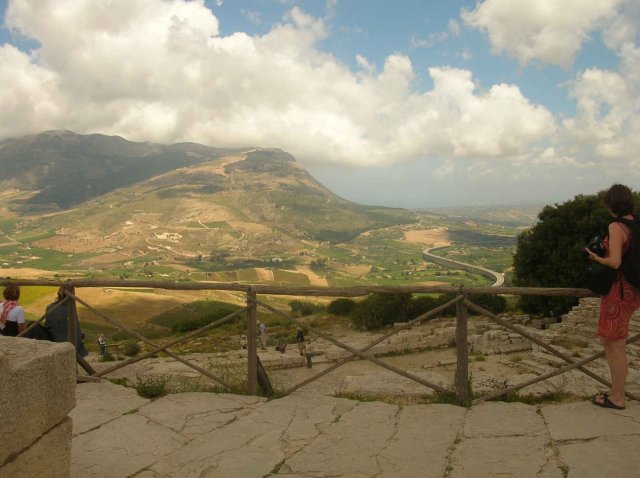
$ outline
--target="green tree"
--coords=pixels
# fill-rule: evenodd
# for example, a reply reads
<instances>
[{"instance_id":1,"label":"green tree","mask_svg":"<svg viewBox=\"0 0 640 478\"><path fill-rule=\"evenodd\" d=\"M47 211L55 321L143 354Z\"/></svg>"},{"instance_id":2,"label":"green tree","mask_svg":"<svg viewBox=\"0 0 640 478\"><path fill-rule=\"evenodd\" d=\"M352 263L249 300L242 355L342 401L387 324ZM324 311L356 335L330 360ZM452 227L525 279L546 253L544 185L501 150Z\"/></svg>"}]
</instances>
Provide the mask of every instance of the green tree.
<instances>
[{"instance_id":1,"label":"green tree","mask_svg":"<svg viewBox=\"0 0 640 478\"><path fill-rule=\"evenodd\" d=\"M538 216L539 222L532 228L519 235L514 260L514 285L524 287L584 287L586 276L585 268L586 260L581 249L597 234L606 234L610 217L607 210L601 204L602 192L597 195L579 195L565 203L545 206ZM577 298L565 297L521 296L519 305L525 312L546 315L559 315L566 312L577 303Z\"/></svg>"},{"instance_id":2,"label":"green tree","mask_svg":"<svg viewBox=\"0 0 640 478\"><path fill-rule=\"evenodd\" d=\"M405 322L407 319L407 310L412 295L408 293L375 293L370 295L364 300L356 304L351 316L353 321L358 328L362 330L369 330L376 329L395 322Z\"/></svg>"},{"instance_id":3,"label":"green tree","mask_svg":"<svg viewBox=\"0 0 640 478\"><path fill-rule=\"evenodd\" d=\"M327 307L327 312L333 315L344 316L351 314L356 304L352 299L346 298L339 298L332 301Z\"/></svg>"}]
</instances>

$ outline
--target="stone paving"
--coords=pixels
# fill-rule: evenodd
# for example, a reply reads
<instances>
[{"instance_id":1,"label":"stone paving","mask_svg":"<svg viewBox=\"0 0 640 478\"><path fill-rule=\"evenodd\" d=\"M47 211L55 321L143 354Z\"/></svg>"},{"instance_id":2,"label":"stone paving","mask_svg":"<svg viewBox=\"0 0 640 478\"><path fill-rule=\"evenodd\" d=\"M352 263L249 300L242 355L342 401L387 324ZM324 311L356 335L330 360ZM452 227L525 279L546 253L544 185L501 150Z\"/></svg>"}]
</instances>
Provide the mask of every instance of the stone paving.
<instances>
[{"instance_id":1,"label":"stone paving","mask_svg":"<svg viewBox=\"0 0 640 478\"><path fill-rule=\"evenodd\" d=\"M483 478L490 477L585 478L611 475L640 478L640 404L630 401L624 411L600 409L587 401L567 404L535 406L518 403L488 402L469 409L443 404L400 406L379 402L361 402L300 392L284 398L268 401L264 398L224 394L190 393L171 395L152 401L138 397L134 390L106 382L78 384L77 405L73 412L72 477L147 478L174 477L254 477L281 476L290 478L341 477L365 478L394 477Z\"/></svg>"}]
</instances>

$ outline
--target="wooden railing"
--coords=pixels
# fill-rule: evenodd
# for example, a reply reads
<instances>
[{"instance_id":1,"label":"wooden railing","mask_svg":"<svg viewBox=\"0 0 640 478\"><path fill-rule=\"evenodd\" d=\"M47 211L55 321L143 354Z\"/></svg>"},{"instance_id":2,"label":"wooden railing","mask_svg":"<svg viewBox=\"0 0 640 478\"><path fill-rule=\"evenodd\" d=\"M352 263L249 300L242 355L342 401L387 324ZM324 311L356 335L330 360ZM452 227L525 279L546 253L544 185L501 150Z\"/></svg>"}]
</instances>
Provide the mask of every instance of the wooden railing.
<instances>
[{"instance_id":1,"label":"wooden railing","mask_svg":"<svg viewBox=\"0 0 640 478\"><path fill-rule=\"evenodd\" d=\"M233 283L142 281L75 280L61 281L37 280L1 280L0 286L15 284L22 286L65 286L67 291L69 332L69 341L76 346L78 338L76 334L78 319L76 304L82 304L86 309L110 324L146 343L151 348L144 353L97 372L87 363L79 357L79 362L92 377L100 377L161 352L177 360L230 390L234 386L211 372L172 352L171 348L210 330L245 313L248 344L247 393L257 395L259 377L265 391L270 392L270 383L257 355L256 310L260 307L297 325L302 326L340 348L348 351L350 355L300 383L282 392L286 395L314 381L356 358L367 360L377 365L455 399L458 404L472 405L501 396L568 371L577 369L606 386L611 383L584 366L603 356L604 352L597 353L587 358L577 361L529 333L524 326L513 325L469 300L469 294L586 297L594 295L587 289L550 288L482 287L471 288L442 286L364 286L343 288L321 287L288 287L268 285L249 285ZM201 290L219 290L240 292L246 294L246 306L222 318L189 333L161 344L156 343L96 309L78 296L77 289L107 287L147 288L196 291ZM455 295L453 299L390 331L360 349L342 342L331 335L299 320L268 304L261 296L361 297L371 293L442 293ZM469 372L467 350L467 327L469 309L522 336L563 360L567 365L557 370L520 384L493 392L472 400L469 394ZM454 382L452 388L446 388L391 365L373 355L369 350L382 341L414 325L433 319L453 305L456 309L456 335L457 361ZM640 333L629 338L627 343L635 342L640 339ZM627 391L627 397L638 400L637 396ZM44 319L44 314L38 322Z\"/></svg>"}]
</instances>

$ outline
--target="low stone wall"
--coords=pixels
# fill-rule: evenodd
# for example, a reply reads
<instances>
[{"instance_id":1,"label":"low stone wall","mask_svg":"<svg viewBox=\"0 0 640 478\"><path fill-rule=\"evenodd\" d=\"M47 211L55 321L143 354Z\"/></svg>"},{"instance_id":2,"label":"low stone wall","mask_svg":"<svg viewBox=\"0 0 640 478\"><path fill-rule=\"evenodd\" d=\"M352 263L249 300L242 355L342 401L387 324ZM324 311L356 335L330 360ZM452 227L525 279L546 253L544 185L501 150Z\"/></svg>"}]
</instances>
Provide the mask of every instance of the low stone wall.
<instances>
[{"instance_id":1,"label":"low stone wall","mask_svg":"<svg viewBox=\"0 0 640 478\"><path fill-rule=\"evenodd\" d=\"M0 336L0 443L0 474L3 478L44 477L69 477L72 430L71 421L68 415L75 405L75 387L76 379L74 350L70 344L59 344L35 340Z\"/></svg>"}]
</instances>

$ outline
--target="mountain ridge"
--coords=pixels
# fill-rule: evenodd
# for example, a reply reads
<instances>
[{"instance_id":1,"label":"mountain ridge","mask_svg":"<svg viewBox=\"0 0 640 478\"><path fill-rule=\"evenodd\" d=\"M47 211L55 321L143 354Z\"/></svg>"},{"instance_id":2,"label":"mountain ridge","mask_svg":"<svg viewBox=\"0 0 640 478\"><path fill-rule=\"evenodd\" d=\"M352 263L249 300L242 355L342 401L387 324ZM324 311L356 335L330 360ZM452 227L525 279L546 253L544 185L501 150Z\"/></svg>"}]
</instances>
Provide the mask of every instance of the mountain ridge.
<instances>
[{"instance_id":1,"label":"mountain ridge","mask_svg":"<svg viewBox=\"0 0 640 478\"><path fill-rule=\"evenodd\" d=\"M7 171L0 184L6 190L18 190L7 198L5 208L0 210L0 228L9 240L28 243L37 248L67 254L82 254L82 267L94 266L110 257L113 263L134 260L156 261L179 257L191 259L216 257L269 258L302 254L313 248L304 241L342 243L368 230L415 222L415 215L409 210L359 205L339 197L319 183L288 152L270 148L216 148L194 143L163 144L130 142L122 138L102 135L79 135L66 131L49 131L42 134L0 142L0 167Z\"/></svg>"}]
</instances>

